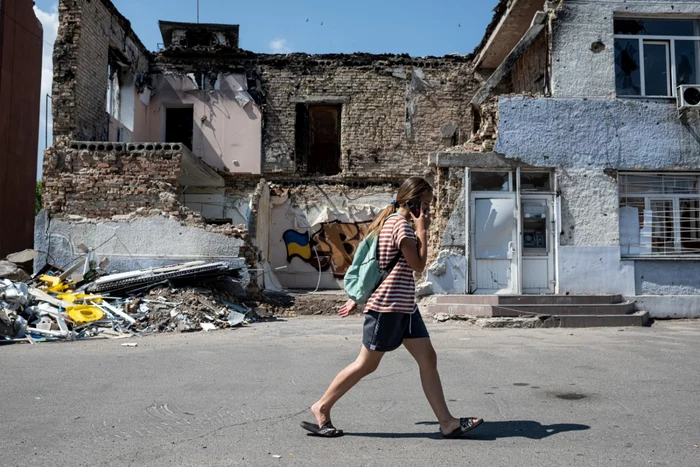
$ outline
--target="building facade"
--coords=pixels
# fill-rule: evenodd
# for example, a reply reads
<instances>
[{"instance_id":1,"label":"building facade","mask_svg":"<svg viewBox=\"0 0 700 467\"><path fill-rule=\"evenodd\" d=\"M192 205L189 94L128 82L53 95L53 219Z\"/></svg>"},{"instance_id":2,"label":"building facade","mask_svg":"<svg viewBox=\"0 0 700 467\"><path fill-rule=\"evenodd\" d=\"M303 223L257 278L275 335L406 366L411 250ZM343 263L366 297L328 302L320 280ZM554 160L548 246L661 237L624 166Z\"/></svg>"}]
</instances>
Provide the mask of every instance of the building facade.
<instances>
[{"instance_id":1,"label":"building facade","mask_svg":"<svg viewBox=\"0 0 700 467\"><path fill-rule=\"evenodd\" d=\"M465 242L468 263L467 293L494 293L619 294L637 301L637 306L657 317L700 317L700 137L700 120L697 108L683 107L682 94L692 103L698 91L691 86L700 84L700 3L663 1L591 2L571 0L560 2L503 2L476 57L476 72L484 75L485 83L472 102L475 113L498 121L493 152L438 153L431 161L437 168L455 166L465 168Z\"/></svg>"},{"instance_id":2,"label":"building facade","mask_svg":"<svg viewBox=\"0 0 700 467\"><path fill-rule=\"evenodd\" d=\"M55 256L81 242L125 267L175 259L236 259L246 262L259 289L337 289L370 220L390 202L398 185L409 175L426 175L436 186L430 266L419 289L421 294L622 295L657 317L700 316L700 125L693 85L700 84L700 4L665 1L591 2L501 1L475 55L420 58L401 55L267 55L239 49L237 25L160 22L163 48L149 52L109 1L63 0L54 80L56 141L45 157L45 210L36 240ZM151 235L158 241L130 240Z\"/></svg>"},{"instance_id":3,"label":"building facade","mask_svg":"<svg viewBox=\"0 0 700 467\"><path fill-rule=\"evenodd\" d=\"M55 257L82 244L100 248L95 254L110 257L114 267L125 268L152 262L192 259L226 260L238 255L241 241L256 249L255 258L246 258L249 267L265 272L257 275L262 287L297 289L339 289L356 247L376 213L388 205L398 185L409 175L434 176L426 164L430 152L458 146L468 140L472 125L469 103L478 85L472 74L472 58L457 56L418 58L405 55L337 54L333 55L259 54L238 48L238 25L159 22L164 44L159 51L148 51L110 1L64 0L59 3L60 21L54 78L54 146L46 152L44 168L45 190L41 228L37 230L37 242ZM159 242L129 241L138 232L159 236ZM187 236L180 235L183 222L189 230ZM112 230L117 238L106 243ZM223 236L212 243L210 234Z\"/></svg>"}]
</instances>

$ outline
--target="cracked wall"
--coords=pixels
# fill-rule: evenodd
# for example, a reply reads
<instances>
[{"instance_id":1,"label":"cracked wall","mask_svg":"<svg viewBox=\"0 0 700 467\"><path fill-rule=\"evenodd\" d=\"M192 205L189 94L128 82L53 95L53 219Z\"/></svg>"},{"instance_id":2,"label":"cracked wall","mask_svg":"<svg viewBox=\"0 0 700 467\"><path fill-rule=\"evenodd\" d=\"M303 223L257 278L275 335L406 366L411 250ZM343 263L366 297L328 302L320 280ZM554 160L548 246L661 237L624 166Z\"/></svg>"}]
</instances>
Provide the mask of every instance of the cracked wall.
<instances>
[{"instance_id":1,"label":"cracked wall","mask_svg":"<svg viewBox=\"0 0 700 467\"><path fill-rule=\"evenodd\" d=\"M105 141L109 139L110 120L106 111L107 80L110 47L116 51L125 70L135 77L142 76L148 71L150 54L132 30L129 21L120 14L109 0L60 0L58 7L59 15L59 27L53 55L54 68L53 95L53 127L54 139L93 141Z\"/></svg>"},{"instance_id":2,"label":"cracked wall","mask_svg":"<svg viewBox=\"0 0 700 467\"><path fill-rule=\"evenodd\" d=\"M263 110L262 167L265 174L304 176L308 175L304 156L297 146L297 107L322 104L342 106L340 138L341 143L340 178L404 178L409 175L422 174L426 169L425 161L429 153L462 143L469 134L472 118L467 106L478 85L471 74L471 57L411 58L407 56L358 54L346 55L265 55L239 50L231 51L166 49L155 57L153 73L187 73L204 69L208 74L225 73L246 73L249 93Z\"/></svg>"}]
</instances>

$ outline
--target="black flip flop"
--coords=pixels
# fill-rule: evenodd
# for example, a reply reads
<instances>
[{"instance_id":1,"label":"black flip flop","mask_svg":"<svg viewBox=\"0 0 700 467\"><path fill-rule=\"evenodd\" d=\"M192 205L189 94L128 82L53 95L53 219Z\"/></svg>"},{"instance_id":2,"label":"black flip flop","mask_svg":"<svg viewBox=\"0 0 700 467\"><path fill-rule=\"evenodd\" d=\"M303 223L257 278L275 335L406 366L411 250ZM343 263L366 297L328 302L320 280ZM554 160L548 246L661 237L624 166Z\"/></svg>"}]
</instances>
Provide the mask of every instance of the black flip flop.
<instances>
[{"instance_id":1,"label":"black flip flop","mask_svg":"<svg viewBox=\"0 0 700 467\"><path fill-rule=\"evenodd\" d=\"M450 439L455 439L459 438L468 432L476 428L483 423L484 419L479 419L472 417L466 418L460 418L460 427L456 429L452 432L448 434L442 434L443 438Z\"/></svg>"},{"instance_id":2,"label":"black flip flop","mask_svg":"<svg viewBox=\"0 0 700 467\"><path fill-rule=\"evenodd\" d=\"M307 431L312 432L308 435L319 436L317 437L335 438L343 436L344 432L335 428L330 421L329 421L320 428L317 424L306 422L301 422L301 427Z\"/></svg>"}]
</instances>

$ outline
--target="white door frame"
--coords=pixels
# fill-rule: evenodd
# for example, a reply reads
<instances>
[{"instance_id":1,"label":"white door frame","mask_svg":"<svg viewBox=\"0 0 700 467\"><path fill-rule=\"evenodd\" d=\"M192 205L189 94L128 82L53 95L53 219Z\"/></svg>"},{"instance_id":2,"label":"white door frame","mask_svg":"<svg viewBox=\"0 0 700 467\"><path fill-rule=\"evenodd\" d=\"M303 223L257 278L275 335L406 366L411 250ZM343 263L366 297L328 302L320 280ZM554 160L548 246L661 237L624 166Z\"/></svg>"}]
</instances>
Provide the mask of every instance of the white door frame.
<instances>
[{"instance_id":1,"label":"white door frame","mask_svg":"<svg viewBox=\"0 0 700 467\"><path fill-rule=\"evenodd\" d=\"M472 227L469 233L470 245L470 250L474 253L470 265L472 282L470 284L470 293L483 294L519 294L520 274L518 266L518 252L520 249L520 240L518 235L517 220L520 211L518 206L516 192L484 192L472 193L469 205L470 210L469 215ZM513 220L512 239L509 243L508 247L510 255L511 265L509 271L510 277L508 283L510 287L506 290L500 289L477 289L477 282L478 278L477 274L476 241L476 201L482 199L486 200L501 199L512 200L514 205Z\"/></svg>"},{"instance_id":2,"label":"white door frame","mask_svg":"<svg viewBox=\"0 0 700 467\"><path fill-rule=\"evenodd\" d=\"M548 232L547 239L549 243L548 254L548 262L551 274L552 285L549 289L550 293L559 294L558 274L559 250L558 233L560 229L561 207L560 197L556 194L557 186L556 174L546 169L536 172L549 172L551 177L551 192L533 192L521 193L520 168L513 170L502 170L494 169L487 172L509 172L511 187L515 186L515 190L507 192L472 192L471 187L471 175L475 172L466 167L464 175L465 201L467 213L465 217L465 230L467 237L465 244L465 254L468 264L466 273L467 293L473 294L478 293L475 248L475 235L476 231L475 218L476 214L475 199L499 199L515 197L515 232L513 244L515 249L513 253L514 262L511 273L512 294L523 294L523 252L522 237L523 233L522 206L523 199L547 199L548 212L552 219L548 221Z\"/></svg>"},{"instance_id":3,"label":"white door frame","mask_svg":"<svg viewBox=\"0 0 700 467\"><path fill-rule=\"evenodd\" d=\"M547 206L546 215L546 236L548 272L547 282L549 285L546 293L551 294L556 293L556 273L555 268L556 238L557 226L555 210L556 210L556 194L533 192L522 195L521 202L521 208L527 200L538 200L545 201ZM524 271L522 262L524 250L524 245L521 244L521 249L520 253L521 261L520 268L522 278ZM519 237L523 238L522 218L524 214L520 214L521 225ZM528 293L535 294L543 292L526 292L521 287L521 293Z\"/></svg>"}]
</instances>

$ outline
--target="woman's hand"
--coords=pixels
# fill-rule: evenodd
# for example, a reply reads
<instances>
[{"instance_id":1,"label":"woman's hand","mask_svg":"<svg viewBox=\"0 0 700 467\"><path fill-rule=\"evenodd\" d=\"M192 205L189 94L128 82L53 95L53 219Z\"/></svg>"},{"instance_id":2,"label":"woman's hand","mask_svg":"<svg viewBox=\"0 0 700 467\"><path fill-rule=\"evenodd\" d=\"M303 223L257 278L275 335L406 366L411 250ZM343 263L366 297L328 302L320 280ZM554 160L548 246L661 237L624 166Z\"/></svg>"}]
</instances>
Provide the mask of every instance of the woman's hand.
<instances>
[{"instance_id":1,"label":"woman's hand","mask_svg":"<svg viewBox=\"0 0 700 467\"><path fill-rule=\"evenodd\" d=\"M427 232L431 224L430 210L426 209L424 210L421 204L421 211L419 217L414 216L411 212L416 232Z\"/></svg>"},{"instance_id":2,"label":"woman's hand","mask_svg":"<svg viewBox=\"0 0 700 467\"><path fill-rule=\"evenodd\" d=\"M352 313L357 309L357 304L351 299L350 298L338 311L338 315L344 318L351 314Z\"/></svg>"}]
</instances>

